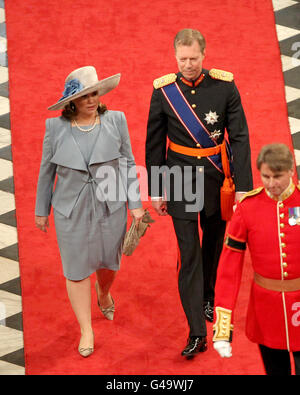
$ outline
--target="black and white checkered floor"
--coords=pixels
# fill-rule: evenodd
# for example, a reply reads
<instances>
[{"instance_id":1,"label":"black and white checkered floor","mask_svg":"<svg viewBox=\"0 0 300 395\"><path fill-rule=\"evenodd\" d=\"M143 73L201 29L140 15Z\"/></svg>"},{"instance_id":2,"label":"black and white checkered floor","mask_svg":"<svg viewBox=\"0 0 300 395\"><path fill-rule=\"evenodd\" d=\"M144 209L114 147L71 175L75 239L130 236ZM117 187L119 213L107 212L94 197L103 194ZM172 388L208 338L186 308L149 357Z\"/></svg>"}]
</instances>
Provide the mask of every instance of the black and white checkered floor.
<instances>
[{"instance_id":1,"label":"black and white checkered floor","mask_svg":"<svg viewBox=\"0 0 300 395\"><path fill-rule=\"evenodd\" d=\"M300 0L273 0L278 40L279 41L282 63L282 67L284 78L289 121L295 153L297 167L298 179L300 179Z\"/></svg>"},{"instance_id":2,"label":"black and white checkered floor","mask_svg":"<svg viewBox=\"0 0 300 395\"><path fill-rule=\"evenodd\" d=\"M23 334L22 321L22 305L19 272L17 230L16 225L14 192L13 169L11 150L10 117L9 95L8 84L8 66L6 48L6 30L4 0L0 0L0 375L10 374L17 375L24 375L25 371L24 366Z\"/></svg>"},{"instance_id":3,"label":"black and white checkered floor","mask_svg":"<svg viewBox=\"0 0 300 395\"><path fill-rule=\"evenodd\" d=\"M11 149L10 118L8 82L8 65L6 51L6 32L4 0L0 0L0 375L25 375L25 370L23 340L22 315L22 306L18 254L18 244L15 211L13 168ZM273 5L275 16L278 39L280 47L285 86L289 121L295 152L298 176L300 180L300 0L273 0Z\"/></svg>"}]
</instances>

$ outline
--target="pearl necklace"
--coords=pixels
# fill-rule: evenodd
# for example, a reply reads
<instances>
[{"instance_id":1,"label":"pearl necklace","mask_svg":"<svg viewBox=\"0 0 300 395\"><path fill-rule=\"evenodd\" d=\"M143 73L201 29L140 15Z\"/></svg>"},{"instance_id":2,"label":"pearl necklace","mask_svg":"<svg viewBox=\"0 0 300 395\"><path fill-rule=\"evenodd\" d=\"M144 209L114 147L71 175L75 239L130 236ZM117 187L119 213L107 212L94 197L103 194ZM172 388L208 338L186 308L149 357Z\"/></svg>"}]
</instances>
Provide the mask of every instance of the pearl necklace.
<instances>
[{"instance_id":1,"label":"pearl necklace","mask_svg":"<svg viewBox=\"0 0 300 395\"><path fill-rule=\"evenodd\" d=\"M79 126L74 118L74 120L73 120L75 125L79 130L84 132L88 132L94 129L97 123L98 119L98 114L95 118L94 124L88 129L85 129Z\"/></svg>"}]
</instances>

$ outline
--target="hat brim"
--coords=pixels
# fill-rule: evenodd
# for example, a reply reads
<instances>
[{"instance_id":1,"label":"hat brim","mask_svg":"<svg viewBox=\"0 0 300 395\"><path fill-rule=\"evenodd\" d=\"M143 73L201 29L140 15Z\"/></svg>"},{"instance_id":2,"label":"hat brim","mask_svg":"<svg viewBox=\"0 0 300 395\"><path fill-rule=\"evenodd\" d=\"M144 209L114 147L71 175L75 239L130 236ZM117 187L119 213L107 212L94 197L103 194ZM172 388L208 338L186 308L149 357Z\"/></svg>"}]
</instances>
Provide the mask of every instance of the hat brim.
<instances>
[{"instance_id":1,"label":"hat brim","mask_svg":"<svg viewBox=\"0 0 300 395\"><path fill-rule=\"evenodd\" d=\"M53 110L51 111L63 109L70 101L71 101L85 95L94 91L98 91L99 96L102 96L109 92L118 86L120 80L121 74L117 74L102 80L97 83L85 88L79 92L72 95L60 101L49 107L48 106L48 110Z\"/></svg>"}]
</instances>

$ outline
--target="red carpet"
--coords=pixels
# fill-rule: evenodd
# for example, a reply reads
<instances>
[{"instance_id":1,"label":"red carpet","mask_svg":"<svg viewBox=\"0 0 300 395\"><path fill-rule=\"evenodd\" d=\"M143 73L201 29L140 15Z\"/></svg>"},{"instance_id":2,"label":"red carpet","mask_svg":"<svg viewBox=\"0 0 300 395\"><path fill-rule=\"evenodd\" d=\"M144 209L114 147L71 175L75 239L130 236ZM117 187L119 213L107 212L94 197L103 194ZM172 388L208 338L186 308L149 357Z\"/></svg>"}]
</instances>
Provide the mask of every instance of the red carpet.
<instances>
[{"instance_id":1,"label":"red carpet","mask_svg":"<svg viewBox=\"0 0 300 395\"><path fill-rule=\"evenodd\" d=\"M50 0L6 1L12 141L22 288L26 374L264 374L256 345L248 341L244 333L244 321L248 297L248 285L251 274L249 259L246 260L243 282L237 307L232 359L228 360L219 359L211 344L211 324L209 328L209 351L191 361L182 360L180 353L186 342L187 329L177 290L176 265L176 245L170 218L158 218L132 257L123 259L122 268L112 291L117 309L114 322L109 322L100 317L93 292L93 318L96 341L94 354L88 359L81 358L76 350L79 339L79 331L67 298L56 241L52 215L50 221L50 232L46 235L36 229L34 223L35 192L43 139L45 119L59 114L47 112L47 107L55 103L61 95L65 76L75 68L90 64L96 67L101 79L121 71L122 75L120 86L103 99L109 108L124 111L127 117L137 164L143 165L146 124L153 79L177 70L172 46L174 34L183 27L198 28L207 38L206 68L216 67L233 72L242 97L249 125L252 149L253 165L261 145L278 140L291 145L284 94L284 87L271 0L244 2L237 0L216 0L212 2L185 2L183 10L179 0L122 1ZM258 173L254 170L255 186L259 183Z\"/></svg>"}]
</instances>

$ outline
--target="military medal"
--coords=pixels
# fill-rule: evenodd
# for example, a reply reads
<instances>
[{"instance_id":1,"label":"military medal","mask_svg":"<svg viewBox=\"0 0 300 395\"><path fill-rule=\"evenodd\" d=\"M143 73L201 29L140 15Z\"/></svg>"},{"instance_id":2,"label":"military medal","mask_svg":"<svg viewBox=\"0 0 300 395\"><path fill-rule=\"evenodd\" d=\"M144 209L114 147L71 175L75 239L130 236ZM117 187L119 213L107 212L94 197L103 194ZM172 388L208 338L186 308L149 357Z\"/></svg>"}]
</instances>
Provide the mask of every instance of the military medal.
<instances>
[{"instance_id":1,"label":"military medal","mask_svg":"<svg viewBox=\"0 0 300 395\"><path fill-rule=\"evenodd\" d=\"M221 135L222 134L220 130L216 130L210 134L210 138L215 139L219 138Z\"/></svg>"},{"instance_id":2,"label":"military medal","mask_svg":"<svg viewBox=\"0 0 300 395\"><path fill-rule=\"evenodd\" d=\"M289 217L288 222L290 226L300 225L300 207L291 207L293 208L289 208Z\"/></svg>"}]
</instances>

